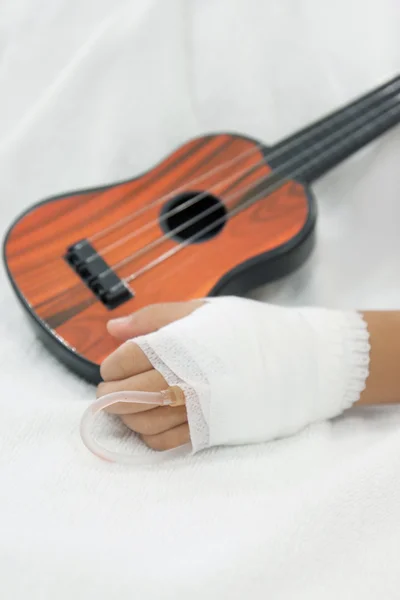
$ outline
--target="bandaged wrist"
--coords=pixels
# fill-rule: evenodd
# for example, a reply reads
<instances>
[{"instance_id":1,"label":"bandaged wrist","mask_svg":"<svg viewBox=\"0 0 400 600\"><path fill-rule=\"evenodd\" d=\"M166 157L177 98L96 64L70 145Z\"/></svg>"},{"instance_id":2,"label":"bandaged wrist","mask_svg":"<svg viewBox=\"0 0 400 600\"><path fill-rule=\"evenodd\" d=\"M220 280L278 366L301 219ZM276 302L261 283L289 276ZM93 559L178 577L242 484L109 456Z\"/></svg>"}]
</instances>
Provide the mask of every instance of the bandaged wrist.
<instances>
[{"instance_id":1,"label":"bandaged wrist","mask_svg":"<svg viewBox=\"0 0 400 600\"><path fill-rule=\"evenodd\" d=\"M337 416L359 399L368 375L369 349L367 326L360 314L317 308L286 308L237 297L212 298L188 316L152 333L132 340L140 346L156 370L162 374L169 385L178 385L185 393L192 448L196 451L211 446L255 443L267 441L293 434L312 423Z\"/></svg>"}]
</instances>

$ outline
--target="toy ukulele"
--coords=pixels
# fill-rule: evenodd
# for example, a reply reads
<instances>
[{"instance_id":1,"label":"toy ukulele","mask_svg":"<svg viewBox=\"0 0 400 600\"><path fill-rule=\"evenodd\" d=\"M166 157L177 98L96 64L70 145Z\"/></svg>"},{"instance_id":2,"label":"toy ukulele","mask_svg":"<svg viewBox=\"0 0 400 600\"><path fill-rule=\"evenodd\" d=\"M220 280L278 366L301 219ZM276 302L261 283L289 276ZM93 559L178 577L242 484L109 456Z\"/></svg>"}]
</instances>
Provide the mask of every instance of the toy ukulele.
<instances>
[{"instance_id":1,"label":"toy ukulele","mask_svg":"<svg viewBox=\"0 0 400 600\"><path fill-rule=\"evenodd\" d=\"M316 216L315 203L309 186L327 171L400 122L400 75L389 82L272 147L236 134L210 134L189 141L141 176L104 187L62 194L34 205L11 226L4 243L4 259L13 288L48 348L76 373L94 383L100 380L99 363L119 345L106 331L106 322L152 303L187 300L217 294L239 294L289 273L302 264L312 249Z\"/></svg>"}]
</instances>

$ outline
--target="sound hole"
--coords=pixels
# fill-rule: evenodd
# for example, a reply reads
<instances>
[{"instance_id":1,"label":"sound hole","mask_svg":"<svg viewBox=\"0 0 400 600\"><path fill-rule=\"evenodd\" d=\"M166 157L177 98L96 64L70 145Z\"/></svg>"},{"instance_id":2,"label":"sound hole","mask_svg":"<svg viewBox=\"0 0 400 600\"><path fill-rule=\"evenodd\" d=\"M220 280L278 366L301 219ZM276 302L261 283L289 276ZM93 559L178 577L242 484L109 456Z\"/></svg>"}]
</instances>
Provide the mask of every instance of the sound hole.
<instances>
[{"instance_id":1,"label":"sound hole","mask_svg":"<svg viewBox=\"0 0 400 600\"><path fill-rule=\"evenodd\" d=\"M161 224L164 231L169 234L175 239L181 241L186 241L196 236L192 243L203 242L217 235L223 228L225 224L227 216L227 211L225 207L219 199L213 195L202 192L185 192L174 198L165 204L161 212L162 218Z\"/></svg>"}]
</instances>

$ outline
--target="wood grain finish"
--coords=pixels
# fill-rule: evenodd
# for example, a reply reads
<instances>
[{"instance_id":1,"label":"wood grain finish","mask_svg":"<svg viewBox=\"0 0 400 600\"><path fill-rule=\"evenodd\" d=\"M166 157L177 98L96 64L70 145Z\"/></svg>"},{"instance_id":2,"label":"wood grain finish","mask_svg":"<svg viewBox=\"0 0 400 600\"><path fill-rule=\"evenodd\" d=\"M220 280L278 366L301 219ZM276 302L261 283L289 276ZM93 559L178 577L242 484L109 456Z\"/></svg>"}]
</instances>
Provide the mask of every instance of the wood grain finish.
<instances>
[{"instance_id":1,"label":"wood grain finish","mask_svg":"<svg viewBox=\"0 0 400 600\"><path fill-rule=\"evenodd\" d=\"M270 172L262 153L252 141L231 135L215 135L193 140L178 149L154 168L136 179L103 189L68 195L35 207L15 224L6 241L5 256L12 279L32 310L75 352L98 364L118 345L106 332L107 319L124 315L152 303L184 300L206 296L224 275L241 263L287 243L301 231L308 217L308 202L305 190L297 182L290 182L228 221L220 233L209 240L186 247L132 282L135 297L111 312L92 293L63 259L67 247L84 238L93 238L93 246L110 265L115 265L164 235L159 222L162 205L157 199L174 197L177 191L207 191L219 197L228 209L239 203L248 192L248 188ZM126 278L177 245L177 240L166 238L154 249L116 269L119 277ZM145 231L138 235L131 235L144 227ZM118 243L126 236L130 237L125 243ZM148 227L148 223L154 221L154 226ZM101 251L111 245L110 251ZM139 210L137 218L131 216ZM108 230L103 236L98 233Z\"/></svg>"}]
</instances>

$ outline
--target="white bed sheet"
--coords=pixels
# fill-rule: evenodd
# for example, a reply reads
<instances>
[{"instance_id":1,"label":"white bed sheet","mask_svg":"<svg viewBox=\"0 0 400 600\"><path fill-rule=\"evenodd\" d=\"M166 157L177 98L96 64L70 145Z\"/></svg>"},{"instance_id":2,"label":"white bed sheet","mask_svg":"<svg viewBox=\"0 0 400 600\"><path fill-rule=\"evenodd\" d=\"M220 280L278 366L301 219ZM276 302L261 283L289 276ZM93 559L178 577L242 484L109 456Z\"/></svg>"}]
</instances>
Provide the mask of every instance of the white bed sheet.
<instances>
[{"instance_id":1,"label":"white bed sheet","mask_svg":"<svg viewBox=\"0 0 400 600\"><path fill-rule=\"evenodd\" d=\"M173 467L128 470L98 462L81 445L78 429L81 413L93 397L93 389L65 370L42 347L24 318L2 270L0 294L0 358L2 387L0 397L0 597L6 600L129 599L272 598L281 599L396 599L400 597L400 408L355 410L332 422L313 426L291 439L256 447L213 451ZM255 0L95 0L1 0L0 7L0 216L3 231L17 214L41 198L67 190L107 183L137 175L190 136L209 131L236 130L271 143L399 72L400 68L400 0L338 0L334 3L315 0L263 2ZM285 280L256 292L254 296L275 302L361 308L400 308L400 218L399 127L327 175L314 188L319 207L318 244L306 267Z\"/></svg>"}]
</instances>

